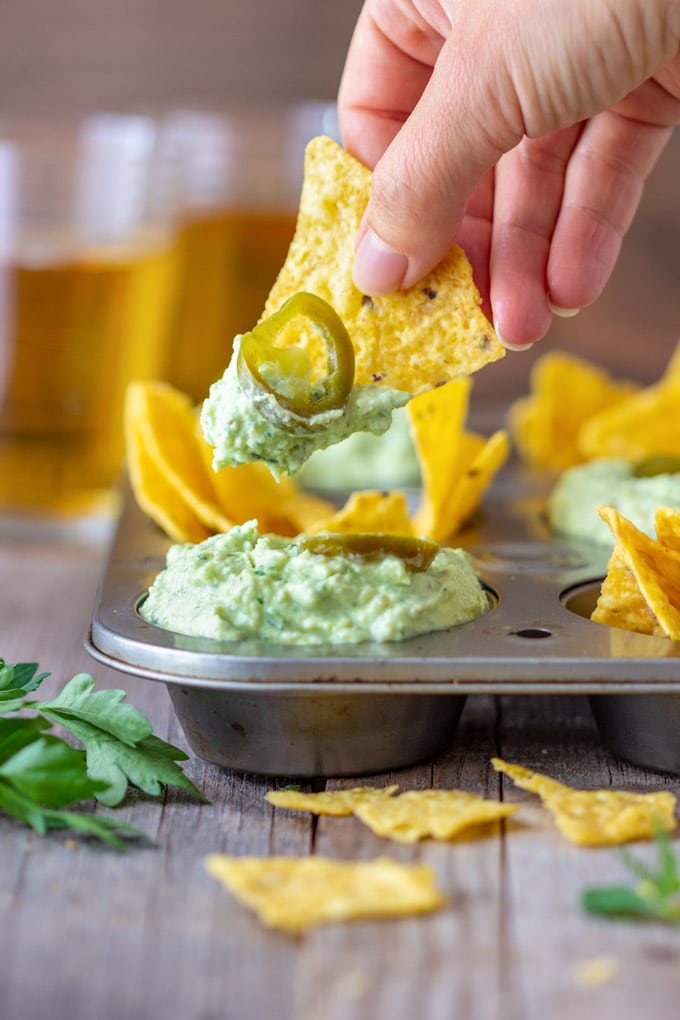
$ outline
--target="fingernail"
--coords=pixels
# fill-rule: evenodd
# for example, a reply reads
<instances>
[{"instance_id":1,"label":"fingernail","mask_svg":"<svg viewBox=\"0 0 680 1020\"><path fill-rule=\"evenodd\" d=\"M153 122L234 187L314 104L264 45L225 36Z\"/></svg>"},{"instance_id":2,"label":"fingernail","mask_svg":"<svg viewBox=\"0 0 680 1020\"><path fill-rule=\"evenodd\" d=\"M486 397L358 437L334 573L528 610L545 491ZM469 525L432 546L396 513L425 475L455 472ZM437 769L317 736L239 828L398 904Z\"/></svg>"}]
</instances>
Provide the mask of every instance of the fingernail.
<instances>
[{"instance_id":1,"label":"fingernail","mask_svg":"<svg viewBox=\"0 0 680 1020\"><path fill-rule=\"evenodd\" d=\"M570 318L575 316L580 312L581 308L564 308L555 304L549 299L548 302L551 313L559 317L566 318Z\"/></svg>"},{"instance_id":2,"label":"fingernail","mask_svg":"<svg viewBox=\"0 0 680 1020\"><path fill-rule=\"evenodd\" d=\"M356 252L353 270L354 283L359 290L367 294L387 294L398 290L409 266L407 257L388 246L369 227L361 239Z\"/></svg>"},{"instance_id":3,"label":"fingernail","mask_svg":"<svg viewBox=\"0 0 680 1020\"><path fill-rule=\"evenodd\" d=\"M528 350L534 346L533 341L525 344L514 344L505 340L499 330L497 325L494 322L494 328L499 341L506 349L515 352L519 352Z\"/></svg>"}]
</instances>

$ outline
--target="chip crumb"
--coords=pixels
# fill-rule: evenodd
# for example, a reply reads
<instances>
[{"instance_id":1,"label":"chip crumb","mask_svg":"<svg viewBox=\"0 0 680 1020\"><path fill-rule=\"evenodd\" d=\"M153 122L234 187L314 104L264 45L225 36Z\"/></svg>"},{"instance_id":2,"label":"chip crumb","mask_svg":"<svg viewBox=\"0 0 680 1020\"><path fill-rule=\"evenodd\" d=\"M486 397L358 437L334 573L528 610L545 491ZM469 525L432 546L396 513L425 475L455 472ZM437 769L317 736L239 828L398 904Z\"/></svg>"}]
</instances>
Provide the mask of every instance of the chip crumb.
<instances>
[{"instance_id":1,"label":"chip crumb","mask_svg":"<svg viewBox=\"0 0 680 1020\"><path fill-rule=\"evenodd\" d=\"M576 983L585 987L590 987L607 984L617 975L619 967L618 961L615 957L608 955L602 955L588 959L577 961L573 966L571 971L573 978Z\"/></svg>"}]
</instances>

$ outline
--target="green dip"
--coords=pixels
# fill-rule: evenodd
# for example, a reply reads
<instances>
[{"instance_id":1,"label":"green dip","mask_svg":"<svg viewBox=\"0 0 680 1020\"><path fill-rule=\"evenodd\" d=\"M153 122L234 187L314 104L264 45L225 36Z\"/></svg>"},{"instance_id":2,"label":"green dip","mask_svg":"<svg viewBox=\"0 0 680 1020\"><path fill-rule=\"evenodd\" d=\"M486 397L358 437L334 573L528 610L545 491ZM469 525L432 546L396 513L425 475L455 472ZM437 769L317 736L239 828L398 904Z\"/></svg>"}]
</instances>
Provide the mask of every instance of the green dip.
<instances>
[{"instance_id":1,"label":"green dip","mask_svg":"<svg viewBox=\"0 0 680 1020\"><path fill-rule=\"evenodd\" d=\"M612 545L613 541L609 526L597 515L597 507L604 504L613 507L651 537L655 536L654 517L657 507L680 508L680 473L662 473L647 477L636 477L633 464L623 459L597 459L564 471L550 495L548 505L549 522L553 530L558 533L604 545Z\"/></svg>"},{"instance_id":2,"label":"green dip","mask_svg":"<svg viewBox=\"0 0 680 1020\"><path fill-rule=\"evenodd\" d=\"M183 634L230 641L252 640L303 645L393 641L467 622L489 611L486 595L465 550L441 548L426 571L409 571L401 557L390 554L372 561L344 555L323 556L300 548L297 541L274 535L260 535L254 520L199 543L175 545L168 550L166 567L156 578L139 612L149 623Z\"/></svg>"},{"instance_id":3,"label":"green dip","mask_svg":"<svg viewBox=\"0 0 680 1020\"><path fill-rule=\"evenodd\" d=\"M386 490L405 487L418 487L421 480L420 467L411 436L408 412L404 407L394 410L391 427L382 435L365 432L356 432L343 441L328 448L316 451L302 467L298 475L298 482L305 487L320 490L328 490L377 488Z\"/></svg>"},{"instance_id":4,"label":"green dip","mask_svg":"<svg viewBox=\"0 0 680 1020\"><path fill-rule=\"evenodd\" d=\"M265 463L277 479L284 473L294 475L314 452L340 442L353 433L364 431L380 435L389 429L393 409L406 405L411 395L385 386L355 385L344 409L333 409L311 417L309 422L319 430L301 434L291 433L277 427L259 413L239 384L236 366L241 337L234 339L234 351L223 377L213 384L201 411L201 426L206 440L213 448L213 467L218 470L228 465L234 466L259 460Z\"/></svg>"}]
</instances>

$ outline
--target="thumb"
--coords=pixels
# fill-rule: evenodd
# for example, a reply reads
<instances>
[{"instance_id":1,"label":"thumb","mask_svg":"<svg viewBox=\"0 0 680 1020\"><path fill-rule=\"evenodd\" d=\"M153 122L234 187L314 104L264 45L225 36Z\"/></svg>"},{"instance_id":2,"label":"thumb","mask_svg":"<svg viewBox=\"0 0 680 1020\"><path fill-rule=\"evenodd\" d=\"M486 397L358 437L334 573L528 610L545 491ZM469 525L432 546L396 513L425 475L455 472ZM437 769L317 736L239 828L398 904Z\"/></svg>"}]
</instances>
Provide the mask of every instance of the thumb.
<instances>
[{"instance_id":1,"label":"thumb","mask_svg":"<svg viewBox=\"0 0 680 1020\"><path fill-rule=\"evenodd\" d=\"M482 95L479 83L461 82L460 66L453 67L444 47L427 86L419 101L374 168L370 200L359 233L354 266L354 283L365 294L383 294L411 287L436 265L453 243L463 217L465 205L482 175L496 163L501 154L514 146L522 136L521 126L516 131L507 123L489 125L489 111L498 106Z\"/></svg>"}]
</instances>

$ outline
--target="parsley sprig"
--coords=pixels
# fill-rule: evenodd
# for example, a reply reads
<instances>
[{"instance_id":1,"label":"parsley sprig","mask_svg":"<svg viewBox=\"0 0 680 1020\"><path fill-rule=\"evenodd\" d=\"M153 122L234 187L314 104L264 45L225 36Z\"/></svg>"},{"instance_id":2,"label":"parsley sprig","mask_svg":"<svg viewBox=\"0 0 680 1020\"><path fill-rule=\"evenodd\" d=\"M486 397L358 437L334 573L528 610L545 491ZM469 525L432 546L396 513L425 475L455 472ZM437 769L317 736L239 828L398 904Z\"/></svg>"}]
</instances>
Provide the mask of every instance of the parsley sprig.
<instances>
[{"instance_id":1,"label":"parsley sprig","mask_svg":"<svg viewBox=\"0 0 680 1020\"><path fill-rule=\"evenodd\" d=\"M110 815L67 809L93 798L109 808L121 804L131 785L151 796L158 796L165 785L181 788L204 801L203 795L186 776L178 762L189 758L182 750L156 737L147 718L125 700L124 690L94 690L94 679L84 672L73 677L54 700L41 702L31 697L50 673L39 672L37 663L7 664L0 658L0 809L43 836L50 829L67 829L94 837L120 850L127 846L123 836L134 837L144 836L140 830ZM77 747L49 731L57 723L75 737L83 747Z\"/></svg>"},{"instance_id":2,"label":"parsley sprig","mask_svg":"<svg viewBox=\"0 0 680 1020\"><path fill-rule=\"evenodd\" d=\"M582 900L584 908L590 913L615 917L653 919L680 926L680 866L675 856L666 831L658 831L656 835L657 857L656 866L650 867L626 850L622 851L623 861L637 880L635 887L614 885L587 889L583 894Z\"/></svg>"}]
</instances>

